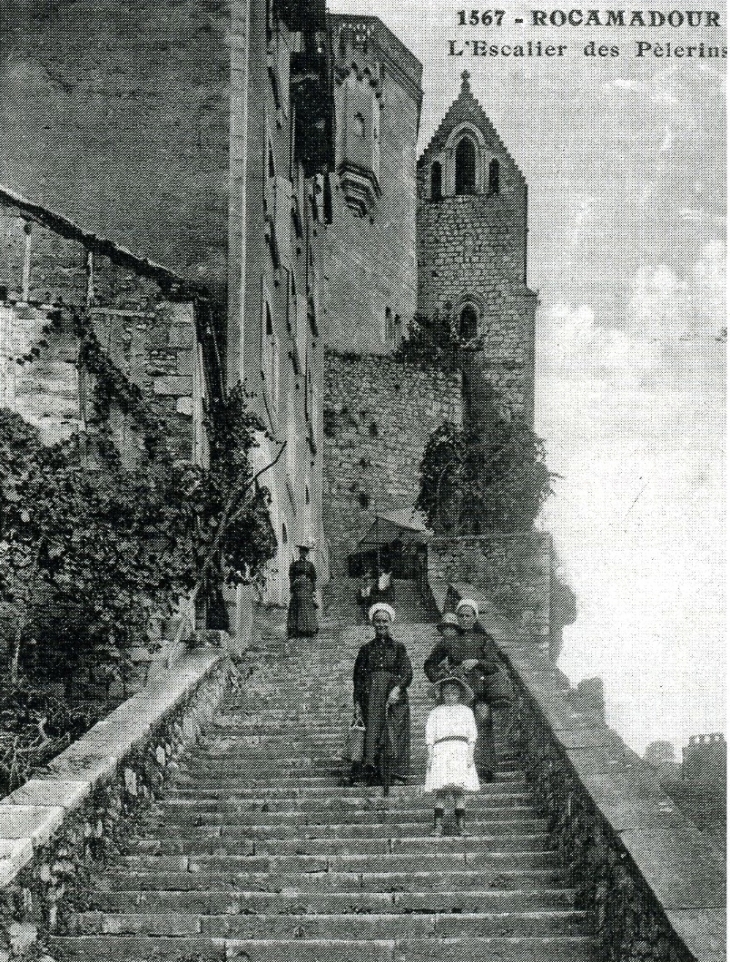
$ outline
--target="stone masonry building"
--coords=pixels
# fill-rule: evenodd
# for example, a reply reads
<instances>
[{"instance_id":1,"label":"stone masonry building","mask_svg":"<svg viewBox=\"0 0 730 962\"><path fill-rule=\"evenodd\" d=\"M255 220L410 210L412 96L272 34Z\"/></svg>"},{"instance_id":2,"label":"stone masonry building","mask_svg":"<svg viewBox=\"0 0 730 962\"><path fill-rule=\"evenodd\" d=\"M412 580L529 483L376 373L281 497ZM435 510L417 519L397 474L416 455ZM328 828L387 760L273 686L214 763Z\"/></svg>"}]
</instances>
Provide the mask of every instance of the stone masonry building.
<instances>
[{"instance_id":1,"label":"stone masonry building","mask_svg":"<svg viewBox=\"0 0 730 962\"><path fill-rule=\"evenodd\" d=\"M474 340L475 350L464 352L465 418L477 426L485 382L497 390L512 413L533 424L535 358L534 354L536 295L526 284L527 236L527 188L525 179L470 88L468 72L464 73L460 94L449 109L418 162L417 254L418 266L418 312L427 319L437 315L449 317L463 341Z\"/></svg>"},{"instance_id":2,"label":"stone masonry building","mask_svg":"<svg viewBox=\"0 0 730 962\"><path fill-rule=\"evenodd\" d=\"M416 310L415 226L416 222L415 163L422 97L422 65L376 16L331 15L336 117L336 169L332 176L333 223L326 230L325 261L325 300L328 346L341 352L389 354L398 346Z\"/></svg>"},{"instance_id":3,"label":"stone masonry building","mask_svg":"<svg viewBox=\"0 0 730 962\"><path fill-rule=\"evenodd\" d=\"M0 185L79 228L81 233L129 251L142 262L154 262L205 294L210 307L210 324L227 385L243 380L269 436L262 436L256 469L271 463L284 443L284 455L262 478L272 493L271 520L279 542L279 553L269 572L266 599L281 602L287 598L286 572L298 541L313 536L322 547L321 514L323 340L321 333L322 232L331 206L325 174L333 164L333 96L324 2L318 0L142 0L134 5L108 0L83 0L66 4L10 0L0 8ZM34 282L57 291L59 279L87 270L83 244L50 266L55 274L40 280L40 261L34 260ZM14 303L24 304L22 285L6 252L18 246L10 242L0 249L0 285L19 294ZM317 566L326 573L326 556L320 556Z\"/></svg>"}]
</instances>

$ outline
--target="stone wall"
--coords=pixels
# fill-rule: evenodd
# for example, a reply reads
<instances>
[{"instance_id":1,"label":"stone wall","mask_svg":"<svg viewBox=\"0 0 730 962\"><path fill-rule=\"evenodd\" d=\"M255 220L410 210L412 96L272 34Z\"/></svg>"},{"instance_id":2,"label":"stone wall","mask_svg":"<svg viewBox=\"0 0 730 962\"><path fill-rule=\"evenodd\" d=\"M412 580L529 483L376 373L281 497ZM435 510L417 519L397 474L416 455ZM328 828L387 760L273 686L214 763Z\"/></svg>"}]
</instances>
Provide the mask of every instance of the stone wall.
<instances>
[{"instance_id":1,"label":"stone wall","mask_svg":"<svg viewBox=\"0 0 730 962\"><path fill-rule=\"evenodd\" d=\"M132 697L17 790L0 802L0 959L24 952L40 932L52 932L63 926L63 911L73 893L82 893L95 866L114 853L139 806L157 796L166 777L177 769L177 758L211 718L236 671L231 662L209 649L185 655L172 669L160 673L155 684Z\"/></svg>"},{"instance_id":2,"label":"stone wall","mask_svg":"<svg viewBox=\"0 0 730 962\"><path fill-rule=\"evenodd\" d=\"M379 102L379 195L370 214L361 217L347 207L337 174L331 175L333 206L332 224L326 230L324 307L326 311L326 339L328 346L342 352L389 353L397 346L396 315L400 322L400 332L405 335L416 310L416 271L415 248L416 216L416 154L421 98L421 64L376 17L330 16L335 42L335 64L338 81L335 91L338 130L353 120L344 114L342 83L356 57L361 70L369 69L363 80L380 77L382 90ZM338 38L341 28L351 32L360 25L369 32L366 52L349 42L341 51ZM388 337L386 309L391 313L392 333Z\"/></svg>"},{"instance_id":3,"label":"stone wall","mask_svg":"<svg viewBox=\"0 0 730 962\"><path fill-rule=\"evenodd\" d=\"M358 542L373 521L375 513L413 505L419 490L419 466L428 436L446 420L461 422L461 392L458 378L435 370L426 370L399 363L387 357L341 355L329 352L326 357L324 410L325 422L325 449L323 510L325 533L329 543L333 577L345 572L347 554L355 550Z\"/></svg>"},{"instance_id":4,"label":"stone wall","mask_svg":"<svg viewBox=\"0 0 730 962\"><path fill-rule=\"evenodd\" d=\"M454 538L434 538L429 545L429 568L433 576L448 582L468 582L476 586L481 593L487 596L495 607L513 622L526 628L541 643L547 643L551 628L552 540L548 533L533 532Z\"/></svg>"},{"instance_id":5,"label":"stone wall","mask_svg":"<svg viewBox=\"0 0 730 962\"><path fill-rule=\"evenodd\" d=\"M516 413L531 422L534 390L534 322L537 299L524 283L526 189L517 184L513 192L448 197L437 203L419 199L417 245L419 288L418 311L426 316L449 314L465 301L475 304L480 314L479 327L484 349L473 354L471 378L475 381L481 373Z\"/></svg>"},{"instance_id":6,"label":"stone wall","mask_svg":"<svg viewBox=\"0 0 730 962\"><path fill-rule=\"evenodd\" d=\"M512 722L518 724L527 774L560 856L571 870L571 884L576 888L578 905L590 912L600 944L598 958L611 962L725 962L725 861L659 786L655 773L608 727L598 712L581 709L566 679L531 642L529 635L498 614L474 584L451 585L435 576L430 580L434 598L441 608L460 596L473 595L482 607L481 624L494 638L514 684L517 700Z\"/></svg>"},{"instance_id":7,"label":"stone wall","mask_svg":"<svg viewBox=\"0 0 730 962\"><path fill-rule=\"evenodd\" d=\"M6 0L0 15L0 126L3 148L0 157L0 182L87 225L92 230L162 262L207 285L217 295L225 292L228 204L229 136L230 9L235 0L141 0L132 4L111 0L77 0L73 3L57 3L46 0Z\"/></svg>"},{"instance_id":8,"label":"stone wall","mask_svg":"<svg viewBox=\"0 0 730 962\"><path fill-rule=\"evenodd\" d=\"M189 298L174 302L164 290L170 284L134 266L94 252L95 240L61 217L56 230L32 217L27 209L6 197L0 197L0 319L0 404L15 410L38 427L48 443L67 437L84 426L90 385L77 365L79 342L71 321L74 311L87 315L101 344L120 371L142 390L154 415L166 421L166 439L177 456L193 459L195 407L205 386L195 382L198 346L195 304ZM48 332L49 321L60 314L62 325Z\"/></svg>"}]
</instances>

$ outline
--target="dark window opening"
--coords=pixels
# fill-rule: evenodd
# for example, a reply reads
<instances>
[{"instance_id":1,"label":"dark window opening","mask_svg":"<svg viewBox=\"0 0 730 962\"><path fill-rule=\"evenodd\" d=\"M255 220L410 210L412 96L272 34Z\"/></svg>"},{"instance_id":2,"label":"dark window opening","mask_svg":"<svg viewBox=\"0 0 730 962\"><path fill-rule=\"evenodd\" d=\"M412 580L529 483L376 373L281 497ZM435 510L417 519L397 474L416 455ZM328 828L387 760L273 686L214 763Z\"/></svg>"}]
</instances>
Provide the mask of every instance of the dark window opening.
<instances>
[{"instance_id":1,"label":"dark window opening","mask_svg":"<svg viewBox=\"0 0 730 962\"><path fill-rule=\"evenodd\" d=\"M489 193L499 193L500 185L500 167L498 159L493 159L489 165L489 174L488 187Z\"/></svg>"},{"instance_id":2,"label":"dark window opening","mask_svg":"<svg viewBox=\"0 0 730 962\"><path fill-rule=\"evenodd\" d=\"M434 162L431 169L431 199L437 201L442 199L443 195L442 190L442 165L438 162Z\"/></svg>"},{"instance_id":3,"label":"dark window opening","mask_svg":"<svg viewBox=\"0 0 730 962\"><path fill-rule=\"evenodd\" d=\"M266 335L270 337L273 336L273 323L270 308L268 303L266 303L265 308L265 319Z\"/></svg>"},{"instance_id":4,"label":"dark window opening","mask_svg":"<svg viewBox=\"0 0 730 962\"><path fill-rule=\"evenodd\" d=\"M269 145L268 150L268 174L269 178L275 177L275 167L273 151L271 145Z\"/></svg>"},{"instance_id":5,"label":"dark window opening","mask_svg":"<svg viewBox=\"0 0 730 962\"><path fill-rule=\"evenodd\" d=\"M288 544L288 534L285 522L282 526L282 544L284 545Z\"/></svg>"},{"instance_id":6,"label":"dark window opening","mask_svg":"<svg viewBox=\"0 0 730 962\"><path fill-rule=\"evenodd\" d=\"M474 193L476 188L476 148L474 142L466 136L461 139L456 149L456 163L455 194L460 195Z\"/></svg>"},{"instance_id":7,"label":"dark window opening","mask_svg":"<svg viewBox=\"0 0 730 962\"><path fill-rule=\"evenodd\" d=\"M365 121L363 115L360 113L356 113L354 117L354 129L357 136L364 138L365 136Z\"/></svg>"},{"instance_id":8,"label":"dark window opening","mask_svg":"<svg viewBox=\"0 0 730 962\"><path fill-rule=\"evenodd\" d=\"M476 309L471 305L466 305L462 310L460 314L459 325L459 334L461 339L466 340L471 340L477 336L478 326L478 318Z\"/></svg>"}]
</instances>

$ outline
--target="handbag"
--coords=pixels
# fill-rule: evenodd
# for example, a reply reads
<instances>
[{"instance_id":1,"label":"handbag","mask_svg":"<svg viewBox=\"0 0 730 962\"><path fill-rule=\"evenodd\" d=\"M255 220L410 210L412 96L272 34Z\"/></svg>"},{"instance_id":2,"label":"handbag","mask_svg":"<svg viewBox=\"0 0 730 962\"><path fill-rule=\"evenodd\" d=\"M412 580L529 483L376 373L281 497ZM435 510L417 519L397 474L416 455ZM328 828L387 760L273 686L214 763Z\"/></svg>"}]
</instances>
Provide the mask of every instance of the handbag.
<instances>
[{"instance_id":1,"label":"handbag","mask_svg":"<svg viewBox=\"0 0 730 962\"><path fill-rule=\"evenodd\" d=\"M491 704L499 704L510 703L513 698L513 691L511 682L507 674L502 667L498 667L492 673L485 675L483 679L484 693L483 697Z\"/></svg>"},{"instance_id":2,"label":"handbag","mask_svg":"<svg viewBox=\"0 0 730 962\"><path fill-rule=\"evenodd\" d=\"M362 762L364 755L364 748L366 727L359 707L356 707L352 720L346 732L343 754L344 759L357 764Z\"/></svg>"}]
</instances>

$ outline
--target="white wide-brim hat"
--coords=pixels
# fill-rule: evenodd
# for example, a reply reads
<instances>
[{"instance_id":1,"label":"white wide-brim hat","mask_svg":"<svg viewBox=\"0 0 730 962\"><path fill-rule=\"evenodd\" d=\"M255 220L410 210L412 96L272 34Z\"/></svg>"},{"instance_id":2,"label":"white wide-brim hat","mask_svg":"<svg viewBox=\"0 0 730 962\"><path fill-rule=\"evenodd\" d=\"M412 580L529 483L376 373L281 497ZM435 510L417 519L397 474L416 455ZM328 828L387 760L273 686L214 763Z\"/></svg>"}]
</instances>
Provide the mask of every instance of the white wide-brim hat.
<instances>
[{"instance_id":1,"label":"white wide-brim hat","mask_svg":"<svg viewBox=\"0 0 730 962\"><path fill-rule=\"evenodd\" d=\"M461 690L463 699L467 702L471 702L474 697L473 691L464 678L459 675L452 674L436 680L432 686L432 691L433 695L437 700L441 700L443 696L442 691L443 684L451 684L459 686Z\"/></svg>"}]
</instances>

